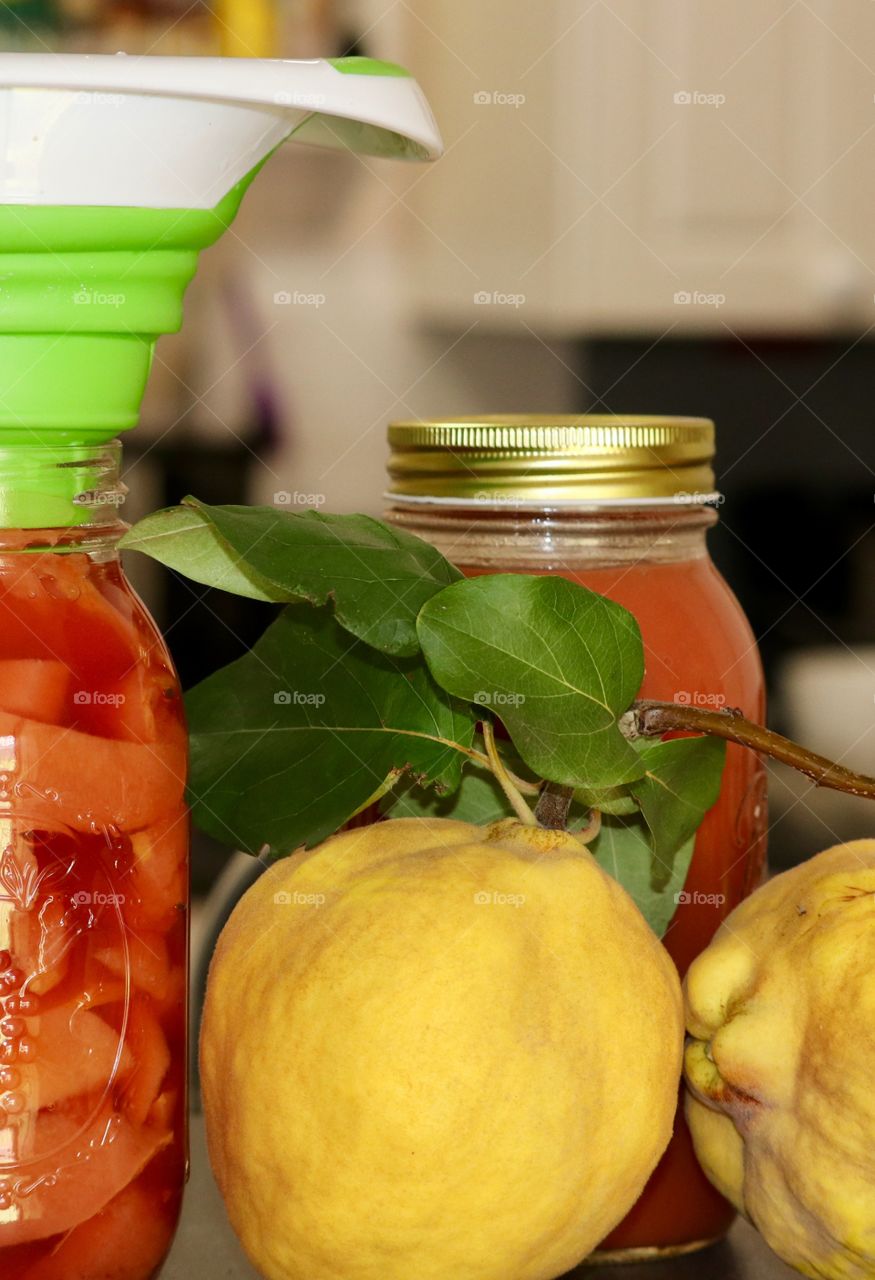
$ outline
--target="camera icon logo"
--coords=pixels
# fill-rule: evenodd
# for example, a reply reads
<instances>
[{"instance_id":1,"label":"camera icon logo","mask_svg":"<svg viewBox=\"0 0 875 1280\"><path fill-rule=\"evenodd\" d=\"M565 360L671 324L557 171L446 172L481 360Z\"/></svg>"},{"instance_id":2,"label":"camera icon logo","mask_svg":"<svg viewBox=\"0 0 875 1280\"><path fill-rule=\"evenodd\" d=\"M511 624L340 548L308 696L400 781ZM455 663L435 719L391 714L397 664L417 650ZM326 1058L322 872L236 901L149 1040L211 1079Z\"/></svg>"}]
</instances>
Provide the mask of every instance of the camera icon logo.
<instances>
[{"instance_id":1,"label":"camera icon logo","mask_svg":"<svg viewBox=\"0 0 875 1280\"><path fill-rule=\"evenodd\" d=\"M293 700L292 695L289 691L279 691L274 696L274 703L279 706L287 706L291 705Z\"/></svg>"},{"instance_id":2,"label":"camera icon logo","mask_svg":"<svg viewBox=\"0 0 875 1280\"><path fill-rule=\"evenodd\" d=\"M85 705L91 705L93 701L93 694L88 691L80 690L75 692L73 699L74 705L84 706Z\"/></svg>"},{"instance_id":3,"label":"camera icon logo","mask_svg":"<svg viewBox=\"0 0 875 1280\"><path fill-rule=\"evenodd\" d=\"M673 98L673 102L677 105L690 105L692 102L692 91L681 90L674 93Z\"/></svg>"},{"instance_id":4,"label":"camera icon logo","mask_svg":"<svg viewBox=\"0 0 875 1280\"><path fill-rule=\"evenodd\" d=\"M292 305L292 294L286 290L282 290L275 293L273 298L275 305L290 306Z\"/></svg>"},{"instance_id":5,"label":"camera icon logo","mask_svg":"<svg viewBox=\"0 0 875 1280\"><path fill-rule=\"evenodd\" d=\"M474 92L473 101L475 105L489 105L492 101L492 95L490 91L480 91Z\"/></svg>"}]
</instances>

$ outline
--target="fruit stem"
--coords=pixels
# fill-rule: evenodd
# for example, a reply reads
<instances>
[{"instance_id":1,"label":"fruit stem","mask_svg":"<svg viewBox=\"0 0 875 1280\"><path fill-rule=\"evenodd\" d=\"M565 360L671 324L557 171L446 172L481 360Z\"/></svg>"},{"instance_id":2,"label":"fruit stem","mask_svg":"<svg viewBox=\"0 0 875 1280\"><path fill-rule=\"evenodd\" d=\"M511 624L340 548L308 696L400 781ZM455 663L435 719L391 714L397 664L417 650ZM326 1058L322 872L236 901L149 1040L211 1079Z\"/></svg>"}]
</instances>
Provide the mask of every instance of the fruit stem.
<instances>
[{"instance_id":1,"label":"fruit stem","mask_svg":"<svg viewBox=\"0 0 875 1280\"><path fill-rule=\"evenodd\" d=\"M601 830L602 824L602 815L599 810L593 809L590 813L590 820L587 826L573 833L575 839L585 846L593 842L598 836Z\"/></svg>"},{"instance_id":2,"label":"fruit stem","mask_svg":"<svg viewBox=\"0 0 875 1280\"><path fill-rule=\"evenodd\" d=\"M491 721L483 720L482 732L489 765L521 823L527 826L537 826L537 818L511 778L499 754L495 740L494 728Z\"/></svg>"},{"instance_id":3,"label":"fruit stem","mask_svg":"<svg viewBox=\"0 0 875 1280\"><path fill-rule=\"evenodd\" d=\"M574 788L547 782L542 790L535 812L536 820L540 826L553 830L566 830L568 817L574 794Z\"/></svg>"},{"instance_id":4,"label":"fruit stem","mask_svg":"<svg viewBox=\"0 0 875 1280\"><path fill-rule=\"evenodd\" d=\"M731 709L708 710L687 705L646 700L636 702L620 722L621 729L628 738L654 737L675 731L688 731L717 737L748 748L793 767L811 779L816 785L862 797L875 798L875 779L857 773L814 753L785 737L745 719L739 711Z\"/></svg>"}]
</instances>

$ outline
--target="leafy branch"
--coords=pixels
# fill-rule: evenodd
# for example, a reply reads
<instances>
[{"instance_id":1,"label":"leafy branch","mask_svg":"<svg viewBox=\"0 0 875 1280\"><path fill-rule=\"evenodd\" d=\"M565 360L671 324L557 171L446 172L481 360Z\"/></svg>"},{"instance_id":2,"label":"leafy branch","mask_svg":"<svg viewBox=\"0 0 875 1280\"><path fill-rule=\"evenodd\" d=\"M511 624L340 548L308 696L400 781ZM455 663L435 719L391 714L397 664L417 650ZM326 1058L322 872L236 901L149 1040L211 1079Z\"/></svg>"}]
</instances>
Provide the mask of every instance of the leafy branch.
<instances>
[{"instance_id":1,"label":"leafy branch","mask_svg":"<svg viewBox=\"0 0 875 1280\"><path fill-rule=\"evenodd\" d=\"M812 752L791 740L744 718L739 711L733 709L709 710L671 703L643 700L635 703L621 722L620 729L631 738L638 736L661 736L665 733L680 730L708 735L746 747L792 767L810 778L816 785L862 797L875 798L875 779L861 775Z\"/></svg>"},{"instance_id":2,"label":"leafy branch","mask_svg":"<svg viewBox=\"0 0 875 1280\"><path fill-rule=\"evenodd\" d=\"M269 508L210 507L189 498L183 506L151 516L129 532L123 543L206 585L286 607L249 654L200 683L186 698L191 731L191 805L200 827L230 845L277 857L319 842L374 802L393 815L450 817L482 824L512 813L521 821L574 830L599 862L628 888L657 933L665 929L674 911L674 894L684 883L697 829L718 796L728 740L787 761L824 785L875 796L875 782L859 777L732 713L713 713L686 706L638 701L644 670L643 644L635 617L612 601L558 577L502 574L467 580L430 545L368 517L302 514ZM663 734L680 730L700 736L662 741ZM534 813L525 796L538 797Z\"/></svg>"}]
</instances>

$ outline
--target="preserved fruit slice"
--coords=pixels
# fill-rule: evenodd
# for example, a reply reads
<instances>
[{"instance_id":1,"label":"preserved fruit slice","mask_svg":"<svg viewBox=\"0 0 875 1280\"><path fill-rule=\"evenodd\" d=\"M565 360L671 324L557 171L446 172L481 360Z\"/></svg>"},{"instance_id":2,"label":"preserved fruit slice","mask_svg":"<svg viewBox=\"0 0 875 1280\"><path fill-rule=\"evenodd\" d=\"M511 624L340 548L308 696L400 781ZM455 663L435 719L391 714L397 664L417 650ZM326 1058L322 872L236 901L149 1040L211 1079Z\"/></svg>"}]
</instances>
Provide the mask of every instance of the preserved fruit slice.
<instances>
[{"instance_id":1,"label":"preserved fruit slice","mask_svg":"<svg viewBox=\"0 0 875 1280\"><path fill-rule=\"evenodd\" d=\"M156 725L155 703L161 695L153 679L140 666L122 678L118 685L119 700L114 712L114 717L117 722L115 735L139 743L154 742L158 736Z\"/></svg>"},{"instance_id":2,"label":"preserved fruit slice","mask_svg":"<svg viewBox=\"0 0 875 1280\"><path fill-rule=\"evenodd\" d=\"M170 1128L174 1123L178 1115L179 1099L179 1092L174 1089L169 1089L159 1095L150 1109L148 1120L151 1127L158 1129Z\"/></svg>"},{"instance_id":3,"label":"preserved fruit slice","mask_svg":"<svg viewBox=\"0 0 875 1280\"><path fill-rule=\"evenodd\" d=\"M169 811L177 810L182 803L185 779L184 735L180 733L178 743L168 738L149 746L102 738L0 712L0 734L6 771L15 773L19 782L37 791L32 803L42 805L58 820L79 831L93 832L97 828L115 826L129 830L151 826Z\"/></svg>"},{"instance_id":4,"label":"preserved fruit slice","mask_svg":"<svg viewBox=\"0 0 875 1280\"><path fill-rule=\"evenodd\" d=\"M85 1128L77 1116L64 1112L40 1114L35 1123L33 1141L38 1150L54 1153L30 1163L23 1159L10 1180L0 1166L0 1186L13 1196L13 1209L4 1211L2 1238L4 1246L13 1246L50 1237L70 1230L93 1217L136 1178L157 1153L171 1142L171 1132L135 1128L107 1107Z\"/></svg>"},{"instance_id":5,"label":"preserved fruit slice","mask_svg":"<svg viewBox=\"0 0 875 1280\"><path fill-rule=\"evenodd\" d=\"M58 725L63 721L69 710L70 669L60 662L34 659L0 661L0 709L8 713Z\"/></svg>"},{"instance_id":6,"label":"preserved fruit slice","mask_svg":"<svg viewBox=\"0 0 875 1280\"><path fill-rule=\"evenodd\" d=\"M118 1072L130 1068L132 1060L131 1049L126 1045L120 1048L118 1034L97 1015L81 1009L61 1007L38 1017L26 1019L28 1035L36 1047L34 1062L20 1064L21 1088L29 1108L34 1111L53 1106L74 1096L103 1090Z\"/></svg>"},{"instance_id":7,"label":"preserved fruit slice","mask_svg":"<svg viewBox=\"0 0 875 1280\"><path fill-rule=\"evenodd\" d=\"M155 1272L169 1249L175 1226L160 1200L136 1184L126 1189L108 1204L98 1216L80 1225L68 1235L46 1256L25 1270L22 1280L141 1280ZM149 1231L144 1231L144 1223L149 1223Z\"/></svg>"},{"instance_id":8,"label":"preserved fruit slice","mask_svg":"<svg viewBox=\"0 0 875 1280\"><path fill-rule=\"evenodd\" d=\"M150 932L139 936L132 933L127 934L127 956L121 944L96 949L94 955L110 972L119 977L125 977L129 964L132 983L137 989L159 1001L166 997L169 983L170 965L166 940L160 933Z\"/></svg>"},{"instance_id":9,"label":"preserved fruit slice","mask_svg":"<svg viewBox=\"0 0 875 1280\"><path fill-rule=\"evenodd\" d=\"M127 1044L130 1049L130 1067L121 1092L122 1109L134 1125L144 1124L157 1097L171 1062L170 1051L160 1023L143 999L137 998L132 1003L128 1023Z\"/></svg>"},{"instance_id":10,"label":"preserved fruit slice","mask_svg":"<svg viewBox=\"0 0 875 1280\"><path fill-rule=\"evenodd\" d=\"M165 994L162 1000L158 1003L157 1012L159 1017L167 1024L171 1023L178 1024L184 1019L187 1005L188 986L186 970L183 965L174 964L171 968Z\"/></svg>"},{"instance_id":11,"label":"preserved fruit slice","mask_svg":"<svg viewBox=\"0 0 875 1280\"><path fill-rule=\"evenodd\" d=\"M81 995L81 1008L86 1009L97 1009L109 1004L123 1003L126 997L127 987L123 980L108 976L104 973L99 977L90 977L87 981L87 990Z\"/></svg>"},{"instance_id":12,"label":"preserved fruit slice","mask_svg":"<svg viewBox=\"0 0 875 1280\"><path fill-rule=\"evenodd\" d=\"M125 915L136 928L167 930L176 922L187 898L187 859L189 840L188 811L182 810L132 837L133 860L129 877L130 885Z\"/></svg>"},{"instance_id":13,"label":"preserved fruit slice","mask_svg":"<svg viewBox=\"0 0 875 1280\"><path fill-rule=\"evenodd\" d=\"M140 637L128 619L106 599L93 580L94 566L86 556L39 557L23 569L17 561L10 568L8 558L0 563L5 571L0 576L0 621L2 625L4 650L11 658L36 657L61 661L84 677L91 672L105 675L114 670L122 673L137 665L141 656ZM83 649L80 638L88 634L89 648Z\"/></svg>"}]
</instances>

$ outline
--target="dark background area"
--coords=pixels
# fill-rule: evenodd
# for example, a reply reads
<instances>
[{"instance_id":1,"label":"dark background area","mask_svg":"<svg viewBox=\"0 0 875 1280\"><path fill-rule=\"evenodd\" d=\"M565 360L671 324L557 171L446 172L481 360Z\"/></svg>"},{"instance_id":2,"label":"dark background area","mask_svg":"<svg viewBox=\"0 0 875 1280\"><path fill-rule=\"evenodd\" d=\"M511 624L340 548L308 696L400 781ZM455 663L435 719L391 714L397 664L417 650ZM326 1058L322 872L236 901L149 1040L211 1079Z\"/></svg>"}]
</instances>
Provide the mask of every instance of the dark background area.
<instances>
[{"instance_id":1,"label":"dark background area","mask_svg":"<svg viewBox=\"0 0 875 1280\"><path fill-rule=\"evenodd\" d=\"M717 528L710 535L711 554L739 597L758 638L768 676L773 676L786 654L801 646L859 644L875 635L875 440L871 390L875 369L875 351L867 342L793 342L637 341L624 339L587 344L581 348L582 376L594 395L581 409L596 409L601 396L616 410L714 417L717 425L717 484L725 499Z\"/></svg>"}]
</instances>

